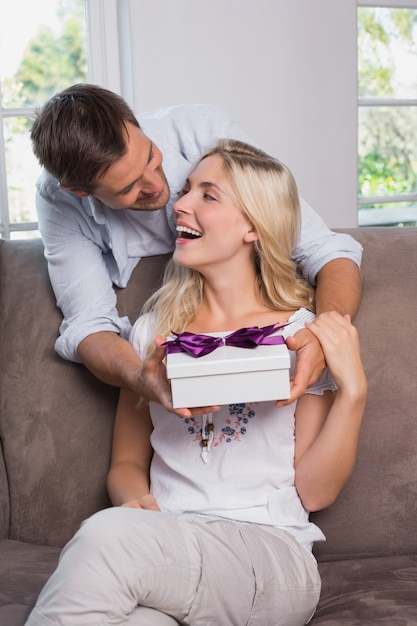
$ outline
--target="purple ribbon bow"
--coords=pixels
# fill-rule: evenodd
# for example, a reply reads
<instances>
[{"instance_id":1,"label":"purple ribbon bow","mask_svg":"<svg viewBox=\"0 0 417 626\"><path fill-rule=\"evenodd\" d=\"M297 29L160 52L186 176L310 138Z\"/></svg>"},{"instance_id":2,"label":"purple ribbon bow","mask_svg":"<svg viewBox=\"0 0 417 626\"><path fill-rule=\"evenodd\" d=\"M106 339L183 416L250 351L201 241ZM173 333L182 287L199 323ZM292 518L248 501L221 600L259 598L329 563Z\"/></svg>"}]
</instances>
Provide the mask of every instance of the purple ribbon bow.
<instances>
[{"instance_id":1,"label":"purple ribbon bow","mask_svg":"<svg viewBox=\"0 0 417 626\"><path fill-rule=\"evenodd\" d=\"M185 352L194 357L199 357L204 356L212 352L219 347L225 345L252 349L260 345L273 345L286 344L283 335L269 336L274 332L286 326L286 323L280 326L274 325L262 327L254 327L242 328L224 337L217 337L201 334L194 334L189 332L185 332L178 334L172 331L175 338L162 344L167 347L167 354L174 353Z\"/></svg>"}]
</instances>

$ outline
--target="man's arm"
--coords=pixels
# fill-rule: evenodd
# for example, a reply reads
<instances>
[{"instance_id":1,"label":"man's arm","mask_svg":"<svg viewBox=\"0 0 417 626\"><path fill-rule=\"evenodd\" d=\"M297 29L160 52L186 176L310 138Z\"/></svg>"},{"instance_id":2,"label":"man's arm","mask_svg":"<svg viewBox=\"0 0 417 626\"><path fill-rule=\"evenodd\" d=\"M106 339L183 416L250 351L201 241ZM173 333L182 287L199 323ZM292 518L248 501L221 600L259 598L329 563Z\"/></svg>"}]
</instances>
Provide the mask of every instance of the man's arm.
<instances>
[{"instance_id":1,"label":"man's arm","mask_svg":"<svg viewBox=\"0 0 417 626\"><path fill-rule=\"evenodd\" d=\"M109 248L105 241L106 229L94 222L81 198L57 186L57 182L45 171L38 182L36 201L40 233L44 244L49 276L58 307L62 310L63 318L55 348L59 355L65 359L78 362L77 347L84 338L94 333L108 331L127 337L132 327L127 317L120 317L117 308L116 295L105 259Z\"/></svg>"},{"instance_id":2,"label":"man's arm","mask_svg":"<svg viewBox=\"0 0 417 626\"><path fill-rule=\"evenodd\" d=\"M141 360L131 344L115 333L106 331L92 334L86 337L78 346L78 354L80 361L98 378L108 384L130 390L136 395L144 398L149 401L155 401L163 405L165 409L182 417L189 417L210 412L218 409L220 407L203 407L192 409L185 408L173 409L171 390L166 374L166 368L163 361L166 353L165 348L159 346L164 340L161 336L152 353L145 361Z\"/></svg>"},{"instance_id":3,"label":"man's arm","mask_svg":"<svg viewBox=\"0 0 417 626\"><path fill-rule=\"evenodd\" d=\"M359 268L353 261L343 258L339 258L331 261L325 265L319 272L317 277L316 300L316 308L317 316L325 312L336 311L343 315L349 314L352 319L358 311L361 299L362 286L361 273Z\"/></svg>"},{"instance_id":4,"label":"man's arm","mask_svg":"<svg viewBox=\"0 0 417 626\"><path fill-rule=\"evenodd\" d=\"M135 351L128 341L120 337L117 333L104 331L105 332L97 332L89 335L78 345L78 355L81 362L98 378L109 385L129 389L137 395L141 395L140 378L143 363L139 358Z\"/></svg>"},{"instance_id":5,"label":"man's arm","mask_svg":"<svg viewBox=\"0 0 417 626\"><path fill-rule=\"evenodd\" d=\"M317 277L316 300L317 315L327 312L336 311L343 315L349 314L352 319L359 308L361 297L361 273L359 268L351 259L339 258L331 261L322 267ZM304 394L307 387L313 384L319 377L326 365L324 355L319 342L310 330L304 329L299 331L292 337L288 337L287 342L288 348L297 352L297 364L294 378L291 383L291 395L288 401L276 403L280 406L290 403Z\"/></svg>"}]
</instances>

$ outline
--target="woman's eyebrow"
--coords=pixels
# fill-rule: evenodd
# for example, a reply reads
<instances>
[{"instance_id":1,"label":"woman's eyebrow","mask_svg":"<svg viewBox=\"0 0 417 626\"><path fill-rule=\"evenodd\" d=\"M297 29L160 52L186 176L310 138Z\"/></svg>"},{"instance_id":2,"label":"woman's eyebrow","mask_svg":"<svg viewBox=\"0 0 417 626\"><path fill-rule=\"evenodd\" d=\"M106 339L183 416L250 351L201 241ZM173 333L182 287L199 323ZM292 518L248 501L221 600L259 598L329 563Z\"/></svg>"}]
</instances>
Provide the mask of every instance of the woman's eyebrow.
<instances>
[{"instance_id":1,"label":"woman's eyebrow","mask_svg":"<svg viewBox=\"0 0 417 626\"><path fill-rule=\"evenodd\" d=\"M203 188L204 189L213 189L217 190L220 194L226 195L225 192L220 186L213 182L208 181L204 181L204 182L199 183L199 187Z\"/></svg>"}]
</instances>

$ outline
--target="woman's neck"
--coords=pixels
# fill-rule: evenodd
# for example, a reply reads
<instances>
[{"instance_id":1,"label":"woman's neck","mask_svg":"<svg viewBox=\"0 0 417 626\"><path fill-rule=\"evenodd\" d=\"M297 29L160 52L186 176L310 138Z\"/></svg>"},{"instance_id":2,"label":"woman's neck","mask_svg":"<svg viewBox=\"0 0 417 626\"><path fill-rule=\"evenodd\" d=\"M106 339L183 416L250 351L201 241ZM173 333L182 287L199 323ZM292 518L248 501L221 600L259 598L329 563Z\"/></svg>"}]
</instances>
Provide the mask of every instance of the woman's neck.
<instances>
[{"instance_id":1,"label":"woman's neck","mask_svg":"<svg viewBox=\"0 0 417 626\"><path fill-rule=\"evenodd\" d=\"M293 311L275 311L269 308L261 302L256 285L256 276L255 271L250 273L239 271L232 276L219 272L213 276L204 278L204 293L202 305L192 322L187 327L188 331L197 333L212 332L232 331L242 327L253 326L262 326L277 323L285 323Z\"/></svg>"}]
</instances>

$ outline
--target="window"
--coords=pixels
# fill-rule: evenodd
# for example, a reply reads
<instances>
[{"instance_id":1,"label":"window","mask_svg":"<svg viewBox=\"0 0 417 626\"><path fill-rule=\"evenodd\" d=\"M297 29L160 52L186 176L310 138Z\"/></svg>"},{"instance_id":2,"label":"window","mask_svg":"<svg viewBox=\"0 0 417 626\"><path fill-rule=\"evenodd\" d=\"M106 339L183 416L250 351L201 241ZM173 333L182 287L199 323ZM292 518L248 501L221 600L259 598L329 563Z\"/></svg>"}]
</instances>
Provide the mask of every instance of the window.
<instances>
[{"instance_id":1,"label":"window","mask_svg":"<svg viewBox=\"0 0 417 626\"><path fill-rule=\"evenodd\" d=\"M29 133L34 109L58 91L75 82L87 82L87 70L85 0L43 0L41 11L38 3L29 3L25 0L15 0L3 4L0 10L0 90L1 112L0 145L0 199L1 215L0 234L2 238L37 237L37 228L35 204L35 182L40 172L40 168L32 152Z\"/></svg>"},{"instance_id":2,"label":"window","mask_svg":"<svg viewBox=\"0 0 417 626\"><path fill-rule=\"evenodd\" d=\"M35 204L35 182L40 172L40 168L32 152L29 135L29 131L34 108L40 105L53 94L75 82L89 82L101 85L118 93L132 105L132 85L129 0L44 0L40 3L31 3L26 0L14 0L0 4L0 238L38 237Z\"/></svg>"},{"instance_id":3,"label":"window","mask_svg":"<svg viewBox=\"0 0 417 626\"><path fill-rule=\"evenodd\" d=\"M375 2L362 3L358 10L358 179L359 225L399 225L404 226L417 225L417 2L408 2L406 7L393 2L388 6L375 6Z\"/></svg>"}]
</instances>

